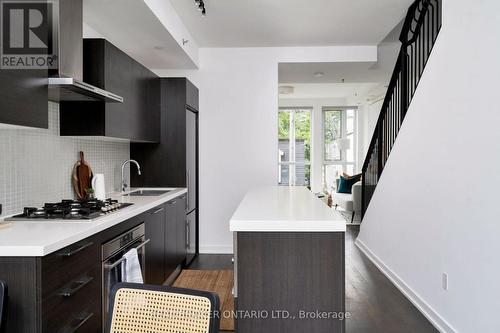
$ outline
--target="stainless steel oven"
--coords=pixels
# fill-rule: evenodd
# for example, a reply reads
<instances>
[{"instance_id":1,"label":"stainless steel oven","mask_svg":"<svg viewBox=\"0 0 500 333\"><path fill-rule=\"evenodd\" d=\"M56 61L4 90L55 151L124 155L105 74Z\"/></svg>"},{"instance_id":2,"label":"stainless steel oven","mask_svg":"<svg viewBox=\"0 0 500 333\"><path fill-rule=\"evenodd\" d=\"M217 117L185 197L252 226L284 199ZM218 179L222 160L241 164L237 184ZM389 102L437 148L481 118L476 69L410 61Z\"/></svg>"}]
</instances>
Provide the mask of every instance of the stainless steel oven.
<instances>
[{"instance_id":1,"label":"stainless steel oven","mask_svg":"<svg viewBox=\"0 0 500 333\"><path fill-rule=\"evenodd\" d=\"M113 285L124 280L124 276L122 276L122 266L125 262L123 255L128 251L134 248L137 248L141 268L144 279L145 265L146 265L145 258L146 245L150 240L145 240L145 227L143 223L109 241L103 244L101 248L102 270L102 306L103 332L104 332L108 317L109 305L109 299L110 291Z\"/></svg>"}]
</instances>

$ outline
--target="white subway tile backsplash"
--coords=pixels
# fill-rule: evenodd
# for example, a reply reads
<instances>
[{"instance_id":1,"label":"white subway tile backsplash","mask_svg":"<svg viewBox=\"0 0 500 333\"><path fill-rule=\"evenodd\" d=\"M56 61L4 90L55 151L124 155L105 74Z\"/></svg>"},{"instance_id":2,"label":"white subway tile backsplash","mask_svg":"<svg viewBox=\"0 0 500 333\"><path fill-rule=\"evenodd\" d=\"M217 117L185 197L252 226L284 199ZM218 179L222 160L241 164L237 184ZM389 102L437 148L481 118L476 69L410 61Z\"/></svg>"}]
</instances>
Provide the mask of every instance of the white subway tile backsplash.
<instances>
[{"instance_id":1,"label":"white subway tile backsplash","mask_svg":"<svg viewBox=\"0 0 500 333\"><path fill-rule=\"evenodd\" d=\"M71 174L73 166L77 160L79 151L84 151L86 159L91 166L94 173L104 173L106 181L106 190L110 192L119 190L121 167L121 163L130 157L129 142L121 142L111 141L100 138L63 137L59 136L59 104L49 102L49 129L0 129L0 202L3 206L2 216L20 212L26 206L39 206L46 202L58 201L64 198L74 198L74 194L71 181ZM129 176L129 165L125 174Z\"/></svg>"}]
</instances>

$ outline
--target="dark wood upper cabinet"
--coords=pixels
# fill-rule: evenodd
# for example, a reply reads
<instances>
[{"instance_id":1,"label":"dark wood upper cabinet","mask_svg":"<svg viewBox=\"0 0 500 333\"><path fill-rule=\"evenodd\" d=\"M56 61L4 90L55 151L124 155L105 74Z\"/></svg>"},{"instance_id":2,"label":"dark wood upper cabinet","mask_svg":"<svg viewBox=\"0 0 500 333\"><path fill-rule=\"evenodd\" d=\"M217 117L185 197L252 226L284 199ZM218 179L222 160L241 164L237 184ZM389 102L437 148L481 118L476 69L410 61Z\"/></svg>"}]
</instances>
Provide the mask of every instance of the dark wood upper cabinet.
<instances>
[{"instance_id":1,"label":"dark wood upper cabinet","mask_svg":"<svg viewBox=\"0 0 500 333\"><path fill-rule=\"evenodd\" d=\"M20 69L0 69L0 99L1 103L0 112L0 123L39 128L48 128L48 70L38 69L34 70Z\"/></svg>"},{"instance_id":2,"label":"dark wood upper cabinet","mask_svg":"<svg viewBox=\"0 0 500 333\"><path fill-rule=\"evenodd\" d=\"M144 171L142 176L131 175L131 184L135 187L151 186L158 187L186 187L188 184L186 159L187 153L186 130L186 109L192 110L197 116L199 106L198 89L187 78L161 78L161 129L160 144L136 143L131 144L131 157L137 160Z\"/></svg>"},{"instance_id":3,"label":"dark wood upper cabinet","mask_svg":"<svg viewBox=\"0 0 500 333\"><path fill-rule=\"evenodd\" d=\"M83 45L84 57L83 76L84 82L115 93L125 98L123 103L89 102L61 102L60 106L61 130L61 136L101 136L126 139L141 142L160 142L160 79L153 73L104 39L85 39Z\"/></svg>"}]
</instances>

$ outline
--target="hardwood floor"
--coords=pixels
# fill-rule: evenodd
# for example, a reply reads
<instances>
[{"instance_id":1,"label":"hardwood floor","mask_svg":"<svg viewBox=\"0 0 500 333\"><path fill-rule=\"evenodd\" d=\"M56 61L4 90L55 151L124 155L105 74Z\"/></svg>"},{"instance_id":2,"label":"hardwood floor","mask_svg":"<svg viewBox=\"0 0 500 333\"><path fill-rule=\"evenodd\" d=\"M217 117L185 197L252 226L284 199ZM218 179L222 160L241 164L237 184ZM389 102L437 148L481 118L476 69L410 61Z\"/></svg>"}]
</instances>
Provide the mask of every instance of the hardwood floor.
<instances>
[{"instance_id":1,"label":"hardwood floor","mask_svg":"<svg viewBox=\"0 0 500 333\"><path fill-rule=\"evenodd\" d=\"M438 332L428 321L370 261L355 245L354 241L359 231L359 226L348 226L345 245L346 259L346 311L350 312L351 318L346 321L346 333L417 333ZM189 269L232 269L231 255L200 255L190 264Z\"/></svg>"}]
</instances>

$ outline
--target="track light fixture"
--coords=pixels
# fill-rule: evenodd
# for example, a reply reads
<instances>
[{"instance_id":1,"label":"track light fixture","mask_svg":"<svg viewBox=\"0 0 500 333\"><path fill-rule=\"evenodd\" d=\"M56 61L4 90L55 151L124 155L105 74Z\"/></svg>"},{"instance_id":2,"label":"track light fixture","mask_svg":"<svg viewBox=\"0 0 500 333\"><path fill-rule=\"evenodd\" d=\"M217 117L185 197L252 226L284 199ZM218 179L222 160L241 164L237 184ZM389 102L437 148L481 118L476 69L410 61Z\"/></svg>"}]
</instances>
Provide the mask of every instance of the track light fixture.
<instances>
[{"instance_id":1,"label":"track light fixture","mask_svg":"<svg viewBox=\"0 0 500 333\"><path fill-rule=\"evenodd\" d=\"M206 11L204 1L202 0L195 0L195 4L200 12L201 12L202 16L204 16L206 15Z\"/></svg>"}]
</instances>

